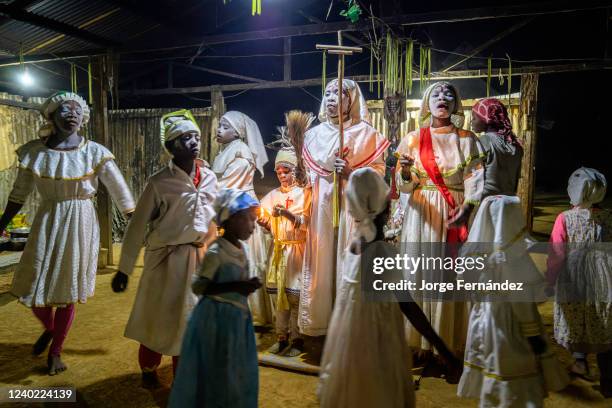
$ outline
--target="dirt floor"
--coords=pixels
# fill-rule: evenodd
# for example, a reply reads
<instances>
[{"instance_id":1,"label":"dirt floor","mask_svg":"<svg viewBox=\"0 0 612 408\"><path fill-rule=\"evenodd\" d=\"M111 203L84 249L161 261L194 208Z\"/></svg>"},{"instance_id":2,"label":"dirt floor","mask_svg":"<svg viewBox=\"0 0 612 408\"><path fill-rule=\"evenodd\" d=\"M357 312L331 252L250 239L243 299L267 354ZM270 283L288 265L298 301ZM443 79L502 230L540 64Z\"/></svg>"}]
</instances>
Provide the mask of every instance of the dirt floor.
<instances>
[{"instance_id":1,"label":"dirt floor","mask_svg":"<svg viewBox=\"0 0 612 408\"><path fill-rule=\"evenodd\" d=\"M138 344L123 337L123 332L134 298L140 271L138 267L125 294L116 294L111 291L110 283L114 270L107 269L99 272L96 288L96 295L86 304L78 305L75 321L65 345L63 356L69 368L65 373L51 377L46 374L45 365L47 358L31 356L31 346L41 332L41 326L28 309L17 303L8 292L13 267L0 269L0 387L10 386L31 387L68 385L76 387L78 403L67 405L71 407L165 407L172 378L170 359L166 358L160 370L160 376L164 387L156 391L150 391L140 387L140 375L137 359ZM260 367L260 406L265 408L280 407L302 408L317 407L316 395L317 377L266 367ZM575 379L565 392L552 394L546 401L546 406L558 408L612 407L611 400L605 401L595 389L597 384ZM424 378L417 394L417 406L422 407L477 407L476 401L458 399L455 395L456 386L448 385L440 378ZM544 235L559 209L567 205L560 200L554 208L538 208L539 214L536 225ZM540 306L548 331L552 328L551 303ZM559 355L564 363L569 364L569 355L556 346ZM543 266L544 259L538 259L539 267Z\"/></svg>"}]
</instances>

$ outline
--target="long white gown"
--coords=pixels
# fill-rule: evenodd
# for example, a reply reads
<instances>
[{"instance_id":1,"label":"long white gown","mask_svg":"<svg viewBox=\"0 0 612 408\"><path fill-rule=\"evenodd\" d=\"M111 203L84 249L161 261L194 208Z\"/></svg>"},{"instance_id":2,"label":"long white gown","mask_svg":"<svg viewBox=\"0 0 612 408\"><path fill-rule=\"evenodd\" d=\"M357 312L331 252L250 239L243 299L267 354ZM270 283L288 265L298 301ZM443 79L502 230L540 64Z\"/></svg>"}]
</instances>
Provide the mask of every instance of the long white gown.
<instances>
[{"instance_id":1,"label":"long white gown","mask_svg":"<svg viewBox=\"0 0 612 408\"><path fill-rule=\"evenodd\" d=\"M334 250L333 203L334 181L334 163L339 144L339 133L338 126L326 121L309 130L305 135L304 150L304 158L312 189L312 209L302 276L303 288L300 304L299 326L303 333L310 336L318 336L326 334L332 310L333 300L340 285L342 261L354 229L354 222L351 216L345 211L346 205L342 204L339 220L338 245L336 253ZM384 154L389 145L385 137L364 121L353 124L348 120L344 126L344 146L349 152L345 158L353 169L370 166L383 177L385 172ZM347 184L345 179L342 184L343 191ZM338 271L334 277L334 268Z\"/></svg>"},{"instance_id":2,"label":"long white gown","mask_svg":"<svg viewBox=\"0 0 612 408\"><path fill-rule=\"evenodd\" d=\"M429 256L442 256L439 246L431 246L427 243L446 243L447 223L449 207L444 198L435 185L429 178L420 160L419 153L419 131L414 131L403 138L398 148L398 152L415 158L410 181L403 181L399 170L396 178L398 190L409 195L404 212L401 239L402 247L401 252L418 258L425 250ZM482 164L482 150L476 136L472 132L450 126L431 129L432 141L435 158L445 183L458 206L467 201L476 205L480 200L484 185L484 170ZM464 302L437 301L419 302L421 307L434 329L452 351L463 352L466 337L469 308ZM411 347L424 350L434 350L430 343L408 323L407 334ZM405 278L417 282L418 288L422 279L432 281L431 277L425 276L418 270L413 274L408 274ZM424 296L434 296L437 294L425 292Z\"/></svg>"},{"instance_id":3,"label":"long white gown","mask_svg":"<svg viewBox=\"0 0 612 408\"><path fill-rule=\"evenodd\" d=\"M58 150L47 147L41 139L28 142L17 150L20 169L8 201L23 203L35 187L41 198L40 206L33 221L28 241L13 280L11 291L25 306L60 306L73 303L83 303L94 294L99 248L99 227L96 210L93 201L100 181L106 186L111 196L124 214L134 210L134 201L130 191L114 160L114 156L106 147L84 138L78 148L69 150Z\"/></svg>"},{"instance_id":4,"label":"long white gown","mask_svg":"<svg viewBox=\"0 0 612 408\"><path fill-rule=\"evenodd\" d=\"M234 188L246 192L256 199L253 182L256 169L253 155L246 143L239 138L224 146L214 160L213 167L218 179L219 188ZM270 240L261 227L256 224L253 234L246 242L249 265L249 277L258 277L263 283L265 280ZM264 290L257 290L247 298L253 318L254 325L264 325L272 321L269 297Z\"/></svg>"},{"instance_id":5,"label":"long white gown","mask_svg":"<svg viewBox=\"0 0 612 408\"><path fill-rule=\"evenodd\" d=\"M341 275L341 281L322 357L319 390L319 398L322 408L370 408L374 407L397 408L415 407L415 399L411 372L412 358L404 337L404 318L398 304L391 294L388 302L367 300L363 298L362 283L366 278L362 275L362 261L364 266L363 271L372 272L372 258L377 257L395 257L398 252L395 247L382 241L376 241L368 245L363 255L356 255L347 250ZM393 271L386 271L383 276L391 281L397 281L397 274L393 275Z\"/></svg>"},{"instance_id":6,"label":"long white gown","mask_svg":"<svg viewBox=\"0 0 612 408\"><path fill-rule=\"evenodd\" d=\"M171 163L150 178L142 194L124 237L119 270L127 274L131 274L141 248L145 245L143 271L134 303L124 335L161 354L175 356L180 355L182 340L189 316L198 299L191 290L192 276L199 271L208 243L215 239L216 231L209 228L215 214L212 205L217 193L217 182L215 174L205 166L203 161L199 160L195 164L200 166L201 179L197 187L193 185L193 177Z\"/></svg>"}]
</instances>

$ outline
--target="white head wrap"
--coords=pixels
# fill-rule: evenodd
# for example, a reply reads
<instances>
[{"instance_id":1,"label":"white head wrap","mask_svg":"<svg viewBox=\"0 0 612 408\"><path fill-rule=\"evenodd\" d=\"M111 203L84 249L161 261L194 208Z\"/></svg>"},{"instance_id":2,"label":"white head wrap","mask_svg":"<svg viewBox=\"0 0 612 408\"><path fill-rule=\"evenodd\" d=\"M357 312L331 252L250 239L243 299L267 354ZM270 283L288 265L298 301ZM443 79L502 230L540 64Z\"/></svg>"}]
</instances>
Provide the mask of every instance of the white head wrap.
<instances>
[{"instance_id":1,"label":"white head wrap","mask_svg":"<svg viewBox=\"0 0 612 408\"><path fill-rule=\"evenodd\" d=\"M233 215L239 211L250 208L259 206L258 202L246 192L237 189L229 188L222 188L219 192L214 202L213 207L216 214L216 221L219 226Z\"/></svg>"},{"instance_id":2,"label":"white head wrap","mask_svg":"<svg viewBox=\"0 0 612 408\"><path fill-rule=\"evenodd\" d=\"M352 172L349 178L346 191L347 209L357 223L357 231L367 242L371 242L376 236L376 227L373 221L377 215L384 211L387 205L388 201L389 188L382 177L370 167L364 167Z\"/></svg>"},{"instance_id":3,"label":"white head wrap","mask_svg":"<svg viewBox=\"0 0 612 408\"><path fill-rule=\"evenodd\" d=\"M419 121L420 127L431 127L432 117L429 105L429 100L432 92L436 87L443 86L447 86L454 91L456 98L455 108L450 117L451 123L457 128L463 128L465 119L460 95L457 88L452 83L445 81L440 81L429 86L425 91L422 99L421 108L419 114Z\"/></svg>"},{"instance_id":4,"label":"white head wrap","mask_svg":"<svg viewBox=\"0 0 612 408\"><path fill-rule=\"evenodd\" d=\"M53 122L53 114L64 101L74 101L81 107L83 114L83 118L81 126L85 125L89 121L90 115L90 110L85 100L77 94L75 93L64 91L59 91L50 96L41 106L40 109L42 115L48 122L39 129L39 136L42 138L46 138L55 132L55 126Z\"/></svg>"},{"instance_id":5,"label":"white head wrap","mask_svg":"<svg viewBox=\"0 0 612 408\"><path fill-rule=\"evenodd\" d=\"M281 165L294 168L296 167L298 163L297 156L293 147L284 147L278 151L275 161L275 168Z\"/></svg>"},{"instance_id":6,"label":"white head wrap","mask_svg":"<svg viewBox=\"0 0 612 408\"><path fill-rule=\"evenodd\" d=\"M188 132L195 132L201 135L200 129L193 115L189 110L184 109L182 110L173 112L163 115L160 121L160 139L161 143L165 148L165 142L173 140Z\"/></svg>"},{"instance_id":7,"label":"white head wrap","mask_svg":"<svg viewBox=\"0 0 612 408\"><path fill-rule=\"evenodd\" d=\"M264 175L263 167L268 162L268 158L260 131L256 123L249 116L237 111L228 111L223 116L236 131L241 139L246 142L254 158L256 167L263 177Z\"/></svg>"},{"instance_id":8,"label":"white head wrap","mask_svg":"<svg viewBox=\"0 0 612 408\"><path fill-rule=\"evenodd\" d=\"M580 206L585 208L589 208L594 204L601 202L605 197L607 189L607 184L605 176L598 171L591 168L581 167L572 173L569 179L567 189L571 204L575 206Z\"/></svg>"},{"instance_id":9,"label":"white head wrap","mask_svg":"<svg viewBox=\"0 0 612 408\"><path fill-rule=\"evenodd\" d=\"M362 121L369 122L369 114L366 102L361 92L359 85L354 81L347 79L343 79L343 89L346 89L349 94L350 102L349 114L353 125ZM329 119L327 117L326 98L324 97L321 103L318 116L319 122L325 122ZM327 83L326 90L333 86L337 86L339 80L335 79Z\"/></svg>"}]
</instances>

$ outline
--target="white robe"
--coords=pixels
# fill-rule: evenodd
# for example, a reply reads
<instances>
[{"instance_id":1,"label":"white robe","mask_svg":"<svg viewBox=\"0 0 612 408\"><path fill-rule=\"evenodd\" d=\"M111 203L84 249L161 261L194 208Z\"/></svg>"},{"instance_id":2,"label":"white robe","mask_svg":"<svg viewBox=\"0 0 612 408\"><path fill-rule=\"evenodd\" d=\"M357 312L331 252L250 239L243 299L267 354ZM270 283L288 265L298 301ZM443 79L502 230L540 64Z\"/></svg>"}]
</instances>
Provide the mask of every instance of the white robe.
<instances>
[{"instance_id":1,"label":"white robe","mask_svg":"<svg viewBox=\"0 0 612 408\"><path fill-rule=\"evenodd\" d=\"M301 291L301 277L309 216L311 205L310 190L297 186L293 186L285 191L281 188L274 189L261 199L261 203L271 224L273 236L280 246L281 255L278 268L274 267L271 258L266 280L266 288L269 293L276 293L282 278L286 293L299 296ZM301 220L297 229L286 217L271 217L273 210L277 204L285 208Z\"/></svg>"},{"instance_id":2,"label":"white robe","mask_svg":"<svg viewBox=\"0 0 612 408\"><path fill-rule=\"evenodd\" d=\"M334 235L333 218L334 164L339 144L339 131L336 125L324 122L308 131L305 136L304 147L304 158L312 189L312 209L305 254L302 276L302 290L300 303L299 326L302 333L311 336L318 336L326 334L332 310L333 300L336 294L334 288L338 288L341 277L339 271L334 277L334 270L341 271L342 260L354 227L354 220L345 210L346 206L342 203L340 214L337 251L334 251ZM390 143L371 126L364 121L352 125L349 121L344 126L345 147L348 151L347 161L353 169L370 166L383 176L385 172L384 154ZM343 179L342 188L346 188L347 181Z\"/></svg>"},{"instance_id":3,"label":"white robe","mask_svg":"<svg viewBox=\"0 0 612 408\"><path fill-rule=\"evenodd\" d=\"M253 156L247 144L239 138L224 146L214 160L212 169L217 176L219 183L219 188L234 188L249 193L253 198L257 199L254 191L253 182L256 168ZM258 277L263 284L265 278L270 241L260 226L255 224L254 232L246 242L247 246L247 255L249 263L249 278ZM264 290L257 290L247 298L255 325L264 325L272 320L268 297Z\"/></svg>"},{"instance_id":4,"label":"white robe","mask_svg":"<svg viewBox=\"0 0 612 408\"><path fill-rule=\"evenodd\" d=\"M368 279L361 272L371 273L373 257L394 258L398 251L390 244L377 240L369 245L362 255L353 254L348 250L344 261L338 296L336 300L321 363L320 384L318 392L321 408L369 408L374 407L397 408L407 408L416 406L411 372L412 358L409 348L403 337L404 331L403 315L393 295L389 295L388 301L363 299L362 283ZM386 271L382 278L389 282L398 281L402 276L395 271Z\"/></svg>"},{"instance_id":5,"label":"white robe","mask_svg":"<svg viewBox=\"0 0 612 408\"><path fill-rule=\"evenodd\" d=\"M92 200L96 194L99 181L103 183L122 212L127 213L134 210L134 201L128 187L109 150L98 143L84 139L78 148L70 150L55 150L48 147L39 139L27 143L18 149L19 171L9 201L24 203L28 195L36 188L41 199L20 264L14 276L11 292L26 306L56 306L80 302L84 303L94 294L100 238L96 209Z\"/></svg>"},{"instance_id":6,"label":"white robe","mask_svg":"<svg viewBox=\"0 0 612 408\"><path fill-rule=\"evenodd\" d=\"M404 137L398 148L399 153L409 155L415 159L410 180L403 181L400 170L396 172L397 187L401 192L410 194L404 210L401 239L402 247L401 252L415 257L422 255L421 243L446 243L446 223L450 209L443 196L429 178L419 158L419 130ZM484 169L482 165L482 150L476 136L471 132L456 128L452 126L431 129L432 141L435 158L445 183L458 206L465 202L478 203L484 187ZM468 307L464 302L436 301L418 302L434 329L452 351L463 352L466 338L468 315ZM431 344L408 323L407 332L410 346L418 349L433 350ZM405 278L416 282L418 288L422 279L429 280L418 270L413 274L408 274ZM423 245L429 256L443 255L430 252L440 248Z\"/></svg>"},{"instance_id":7,"label":"white robe","mask_svg":"<svg viewBox=\"0 0 612 408\"><path fill-rule=\"evenodd\" d=\"M179 356L183 336L189 316L198 299L191 291L192 277L199 269L206 250L206 245L215 238L216 231L210 227L215 214L212 205L217 193L217 181L214 173L199 160L195 164L200 166L201 178L199 185L194 186L192 177L170 162L168 166L150 178L140 198L135 212L125 233L119 268L124 273L131 274L141 248L145 244L144 265L137 294L125 332L126 337L136 340L150 349L164 355Z\"/></svg>"}]
</instances>

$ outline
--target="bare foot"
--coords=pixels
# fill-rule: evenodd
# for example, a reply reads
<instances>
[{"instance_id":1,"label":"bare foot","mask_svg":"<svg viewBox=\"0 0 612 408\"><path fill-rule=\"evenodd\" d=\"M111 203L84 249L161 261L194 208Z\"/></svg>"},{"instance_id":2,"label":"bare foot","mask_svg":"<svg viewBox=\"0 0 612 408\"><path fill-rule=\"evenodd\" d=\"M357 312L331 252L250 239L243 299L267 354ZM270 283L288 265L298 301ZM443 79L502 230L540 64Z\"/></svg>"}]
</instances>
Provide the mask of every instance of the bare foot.
<instances>
[{"instance_id":1,"label":"bare foot","mask_svg":"<svg viewBox=\"0 0 612 408\"><path fill-rule=\"evenodd\" d=\"M158 379L157 372L155 371L152 371L148 372L142 372L142 387L148 389L153 389L158 388L161 386Z\"/></svg>"},{"instance_id":2,"label":"bare foot","mask_svg":"<svg viewBox=\"0 0 612 408\"><path fill-rule=\"evenodd\" d=\"M49 355L48 357L47 364L48 362L49 375L53 376L58 374L66 370L67 366L64 364L59 355Z\"/></svg>"},{"instance_id":3,"label":"bare foot","mask_svg":"<svg viewBox=\"0 0 612 408\"><path fill-rule=\"evenodd\" d=\"M53 337L53 335L52 331L45 330L37 340L33 346L33 355L37 356L43 353L46 349L51 341Z\"/></svg>"}]
</instances>

